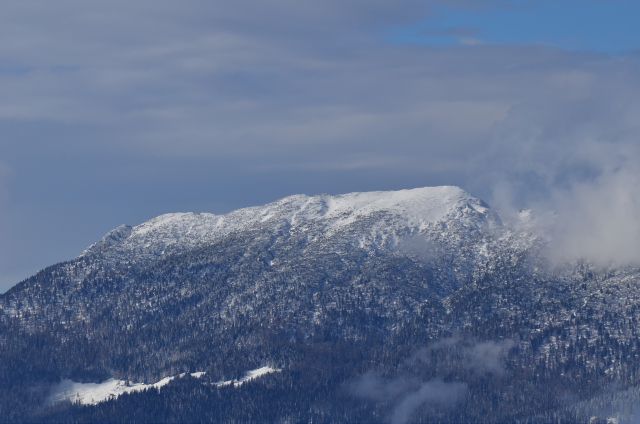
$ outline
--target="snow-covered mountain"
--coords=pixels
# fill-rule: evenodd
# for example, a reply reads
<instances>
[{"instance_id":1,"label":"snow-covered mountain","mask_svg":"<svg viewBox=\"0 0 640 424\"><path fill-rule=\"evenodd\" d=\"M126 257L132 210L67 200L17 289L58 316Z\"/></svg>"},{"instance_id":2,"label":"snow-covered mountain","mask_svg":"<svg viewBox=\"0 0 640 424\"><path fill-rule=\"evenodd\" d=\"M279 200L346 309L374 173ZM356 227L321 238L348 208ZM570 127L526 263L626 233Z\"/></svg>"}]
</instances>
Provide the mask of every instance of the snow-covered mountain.
<instances>
[{"instance_id":1,"label":"snow-covered mountain","mask_svg":"<svg viewBox=\"0 0 640 424\"><path fill-rule=\"evenodd\" d=\"M166 377L201 370L207 374L193 387L190 381L167 385L169 397L179 396L180 391L227 390L215 382L240 380L245 370L272 364L283 371L255 382L280 393L282 405L297 405L296 420L345 421L384 421L408 398L422 398L410 415L428 421L436 415L454 421L474 421L489 405L500 404L489 421L512 420L516 417L548 417L554 412L571 410L557 399L585 400L600 387L618 386L624 389L638 384L640 368L632 358L640 353L640 304L639 273L632 269L599 271L583 263L550 268L542 251L544 240L528 225L510 228L487 204L454 186L395 191L313 196L295 195L263 206L241 209L224 215L185 213L163 215L135 227L119 226L73 260L47 268L0 297L0 371L7 393L32 393L37 386L44 405L52 387L71 381L81 385L132 380L147 388ZM429 401L432 386L456 391L455 402ZM242 386L238 392L223 392L230 399L252 389ZM239 409L248 421L259 419Z\"/></svg>"},{"instance_id":2,"label":"snow-covered mountain","mask_svg":"<svg viewBox=\"0 0 640 424\"><path fill-rule=\"evenodd\" d=\"M471 196L458 187L430 187L408 190L381 192L353 193L335 196L325 195L316 196L294 195L264 206L241 209L224 215L216 215L208 213L175 213L163 215L135 227L120 226L83 252L82 256L101 255L111 259L140 261L151 260L211 245L233 234L260 229L276 233L305 233L310 243L340 234L344 241L374 248L396 246L406 235L423 234L436 227L452 223L475 227L499 225L499 218L481 201Z\"/></svg>"}]
</instances>

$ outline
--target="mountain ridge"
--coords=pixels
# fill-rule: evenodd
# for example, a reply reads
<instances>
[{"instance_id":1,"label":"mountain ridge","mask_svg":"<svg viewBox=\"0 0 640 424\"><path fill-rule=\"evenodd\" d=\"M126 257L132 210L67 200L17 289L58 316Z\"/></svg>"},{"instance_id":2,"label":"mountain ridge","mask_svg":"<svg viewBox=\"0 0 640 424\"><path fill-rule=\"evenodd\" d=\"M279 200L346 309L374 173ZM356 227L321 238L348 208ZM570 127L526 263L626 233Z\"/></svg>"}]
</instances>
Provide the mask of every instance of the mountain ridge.
<instances>
[{"instance_id":1,"label":"mountain ridge","mask_svg":"<svg viewBox=\"0 0 640 424\"><path fill-rule=\"evenodd\" d=\"M476 213L478 217L494 225L500 225L500 219L484 202L470 195L459 187L451 186L441 186L391 191L356 192L339 195L292 195L261 206L253 206L232 211L225 214L199 213L192 212L163 214L135 226L122 225L107 233L103 238L86 249L80 256L106 253L110 250L122 248L121 255L134 254L156 257L201 247L233 232L269 225L288 227L290 231L309 223L322 226L326 233L331 234L344 228L357 221L378 214L389 214L399 218L399 224L419 232L443 220L457 208L465 207Z\"/></svg>"}]
</instances>

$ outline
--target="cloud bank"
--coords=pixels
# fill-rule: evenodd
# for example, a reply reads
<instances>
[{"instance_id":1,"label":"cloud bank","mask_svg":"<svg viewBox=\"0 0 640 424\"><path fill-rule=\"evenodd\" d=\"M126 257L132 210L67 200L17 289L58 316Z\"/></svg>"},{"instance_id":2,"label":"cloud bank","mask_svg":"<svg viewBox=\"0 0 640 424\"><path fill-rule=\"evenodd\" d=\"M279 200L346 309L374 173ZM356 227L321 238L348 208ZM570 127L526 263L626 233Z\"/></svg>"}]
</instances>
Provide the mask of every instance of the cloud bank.
<instances>
[{"instance_id":1,"label":"cloud bank","mask_svg":"<svg viewBox=\"0 0 640 424\"><path fill-rule=\"evenodd\" d=\"M572 262L582 260L600 267L640 266L640 175L635 168L618 170L598 176L593 181L576 183L566 190L560 190L554 193L551 206L554 212L550 219L550 228L552 232L550 248L550 257L555 263Z\"/></svg>"}]
</instances>

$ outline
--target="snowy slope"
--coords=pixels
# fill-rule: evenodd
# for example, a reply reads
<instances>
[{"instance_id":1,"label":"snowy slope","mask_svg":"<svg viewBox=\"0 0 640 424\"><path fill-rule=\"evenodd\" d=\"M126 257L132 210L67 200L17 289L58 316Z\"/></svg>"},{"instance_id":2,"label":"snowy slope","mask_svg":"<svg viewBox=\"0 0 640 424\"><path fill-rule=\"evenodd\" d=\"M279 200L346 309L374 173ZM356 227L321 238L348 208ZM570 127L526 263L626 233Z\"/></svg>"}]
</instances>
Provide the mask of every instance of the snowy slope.
<instances>
[{"instance_id":1,"label":"snowy slope","mask_svg":"<svg viewBox=\"0 0 640 424\"><path fill-rule=\"evenodd\" d=\"M453 290L490 268L498 251L508 247L510 255L518 255L532 244L532 239L515 237L487 205L458 187L446 186L394 191L311 196L294 195L263 206L241 209L222 215L203 213L178 213L162 215L134 227L120 226L90 247L77 259L61 265L48 279L57 279L58 283L41 285L40 279L34 279L10 291L0 302L0 308L10 317L28 316L29 326L34 325L53 297L63 307L47 311L66 327L102 318L99 311L109 306L122 309L142 320L146 314L172 308L176 301L194 296L216 281L215 290L203 291L200 296L216 304L216 315L231 317L247 308L257 313L246 301L260 302L260 308L269 308L267 300L278 290L292 290L300 301L281 308L281 313L289 315L294 304L304 314L304 304L315 303L303 286L281 282L304 278L305 284L313 284L338 296L331 286L325 286L327 278L344 279L340 269L346 262L363 265L362 257L408 258L430 266L433 282L415 281L418 286L443 293ZM178 276L161 285L144 283L151 275L170 263L176 263ZM375 283L357 289L369 292L366 296L374 296ZM224 287L235 287L227 300L221 297ZM316 280L320 274L309 267L319 267L325 275L324 281ZM55 291L45 297L36 295L40 290ZM165 280L170 274L153 276L154 281ZM314 323L320 305L313 305ZM409 308L392 314L410 315ZM380 308L389 309L381 300L375 300ZM110 292L110 301L105 303L106 292ZM422 279L421 272L411 277ZM354 281L354 289L363 283ZM178 283L188 275L188 282Z\"/></svg>"},{"instance_id":2,"label":"snowy slope","mask_svg":"<svg viewBox=\"0 0 640 424\"><path fill-rule=\"evenodd\" d=\"M155 383L148 384L140 383L128 383L124 380L120 380L112 378L100 383L83 383L77 382L67 379L54 386L51 391L48 401L51 404L68 401L85 405L92 405L112 399L118 398L121 394L139 392L149 389L159 389L166 386L176 379L184 377L186 373L175 376L170 376L162 379ZM218 387L230 386L238 387L246 383L276 372L280 372L281 370L269 366L265 366L254 370L247 371L243 377L239 379L218 382L213 384ZM189 375L194 378L201 378L207 373L203 372L194 372Z\"/></svg>"},{"instance_id":3,"label":"snowy slope","mask_svg":"<svg viewBox=\"0 0 640 424\"><path fill-rule=\"evenodd\" d=\"M282 370L268 366L263 367L249 371L243 377L239 379L221 381L214 384L218 387L231 386L237 387L241 386L246 383L270 374L279 372Z\"/></svg>"},{"instance_id":4,"label":"snowy slope","mask_svg":"<svg viewBox=\"0 0 640 424\"><path fill-rule=\"evenodd\" d=\"M447 220L465 219L476 226L486 222L497 226L500 220L482 201L471 196L458 187L442 186L383 192L353 193L333 196L329 195L308 196L304 195L294 195L264 206L241 209L224 215L216 215L208 213L175 213L159 216L135 227L123 226L114 229L101 240L88 248L81 256L99 255L114 260L132 259L136 261L150 260L208 245L233 233L267 227L273 231L306 231L312 236L331 236L339 233L348 239L350 230L359 223L375 221L370 230L363 233L359 227L354 241L361 245L379 245L381 240L387 240L401 234L423 232ZM383 225L374 225L383 221Z\"/></svg>"},{"instance_id":5,"label":"snowy slope","mask_svg":"<svg viewBox=\"0 0 640 424\"><path fill-rule=\"evenodd\" d=\"M52 388L49 398L49 404L57 403L65 401L82 404L96 404L111 399L116 398L125 393L129 393L138 392L153 388L159 389L171 383L177 376L166 377L155 383L150 384L138 383L128 383L124 380L118 380L112 378L100 383L81 383L66 379L61 382ZM189 374L195 378L200 378L206 373L202 372L196 372ZM180 374L178 378L185 376L187 374Z\"/></svg>"}]
</instances>

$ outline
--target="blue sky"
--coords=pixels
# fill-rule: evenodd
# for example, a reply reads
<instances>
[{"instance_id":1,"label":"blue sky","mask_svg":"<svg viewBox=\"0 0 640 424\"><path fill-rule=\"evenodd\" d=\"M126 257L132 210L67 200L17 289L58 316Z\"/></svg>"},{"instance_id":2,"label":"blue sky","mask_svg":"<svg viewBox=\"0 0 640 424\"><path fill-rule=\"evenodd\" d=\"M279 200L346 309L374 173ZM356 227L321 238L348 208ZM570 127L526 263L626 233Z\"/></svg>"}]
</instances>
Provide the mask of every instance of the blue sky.
<instances>
[{"instance_id":1,"label":"blue sky","mask_svg":"<svg viewBox=\"0 0 640 424\"><path fill-rule=\"evenodd\" d=\"M570 50L589 51L614 54L637 51L640 47L640 30L637 24L637 18L640 14L640 2L628 0L605 1L601 0L537 0L535 1L511 1L498 5L469 9L443 5L436 7L431 16L413 25L403 25L389 31L389 39L398 43L414 43L446 45L485 43L495 45L537 45L550 46Z\"/></svg>"},{"instance_id":2,"label":"blue sky","mask_svg":"<svg viewBox=\"0 0 640 424\"><path fill-rule=\"evenodd\" d=\"M0 19L0 205L0 292L47 265L74 257L109 230L121 224L136 224L164 212L205 211L220 213L298 193L332 193L455 184L497 205L525 206L557 197L562 190L620 171L634 177L633 159L638 156L640 93L639 31L633 24L640 6L629 1L561 1L511 2L499 0L309 0L237 0L115 0L108 2L28 0L5 3Z\"/></svg>"}]
</instances>

